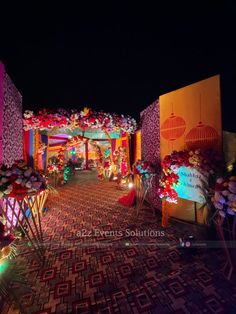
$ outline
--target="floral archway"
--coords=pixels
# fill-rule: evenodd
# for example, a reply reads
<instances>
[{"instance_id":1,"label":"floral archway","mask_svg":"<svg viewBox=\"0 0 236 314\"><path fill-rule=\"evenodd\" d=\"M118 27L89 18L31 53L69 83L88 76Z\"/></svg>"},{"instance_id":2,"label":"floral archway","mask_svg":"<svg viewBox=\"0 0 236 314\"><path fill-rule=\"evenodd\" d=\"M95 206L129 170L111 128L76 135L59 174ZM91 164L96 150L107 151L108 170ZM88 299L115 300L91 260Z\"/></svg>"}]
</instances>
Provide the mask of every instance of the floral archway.
<instances>
[{"instance_id":1,"label":"floral archway","mask_svg":"<svg viewBox=\"0 0 236 314\"><path fill-rule=\"evenodd\" d=\"M88 169L88 145L97 140L107 140L110 144L110 148L109 152L110 156L110 161L114 159L113 153L118 150L117 143L126 143L127 150L127 154L129 157L129 140L130 134L135 132L137 125L136 121L129 116L106 113L102 111L98 112L92 110L88 108L84 108L82 111L58 109L57 111L52 111L44 109L35 114L31 111L25 111L23 121L25 137L25 158L29 163L33 164L35 168L40 168L45 169L48 164L48 152L50 133L56 134L61 130L69 135L68 141L62 144L59 150L59 155L67 146L75 146L77 142L83 141L85 144L86 158L86 169ZM95 138L93 135L96 133Z\"/></svg>"}]
</instances>

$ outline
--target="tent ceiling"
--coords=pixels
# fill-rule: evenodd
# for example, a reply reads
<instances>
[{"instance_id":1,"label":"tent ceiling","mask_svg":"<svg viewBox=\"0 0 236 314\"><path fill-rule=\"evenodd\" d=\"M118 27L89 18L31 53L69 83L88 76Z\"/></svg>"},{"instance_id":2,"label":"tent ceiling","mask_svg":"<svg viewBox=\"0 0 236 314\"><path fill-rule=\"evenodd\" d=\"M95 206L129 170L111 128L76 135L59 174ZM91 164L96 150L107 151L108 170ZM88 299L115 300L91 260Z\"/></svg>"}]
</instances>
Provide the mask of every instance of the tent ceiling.
<instances>
[{"instance_id":1,"label":"tent ceiling","mask_svg":"<svg viewBox=\"0 0 236 314\"><path fill-rule=\"evenodd\" d=\"M82 129L78 128L75 128L71 130L64 128L54 128L51 130L46 132L47 135L60 135L66 137L70 136L83 135L83 133ZM95 139L108 139L107 134L101 129L95 129L89 128L84 132L84 136L88 138ZM119 130L115 131L109 132L110 137L113 138L117 138L121 137L121 132L122 131ZM41 133L45 133L45 130L44 132Z\"/></svg>"}]
</instances>

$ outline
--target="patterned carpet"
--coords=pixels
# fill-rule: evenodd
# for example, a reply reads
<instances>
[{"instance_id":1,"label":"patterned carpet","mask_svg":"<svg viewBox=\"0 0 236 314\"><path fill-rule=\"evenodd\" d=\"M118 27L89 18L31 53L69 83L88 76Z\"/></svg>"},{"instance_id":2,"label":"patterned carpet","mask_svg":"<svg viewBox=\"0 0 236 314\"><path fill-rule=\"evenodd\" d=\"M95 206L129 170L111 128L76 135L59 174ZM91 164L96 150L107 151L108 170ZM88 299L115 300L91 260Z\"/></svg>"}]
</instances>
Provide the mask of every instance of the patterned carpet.
<instances>
[{"instance_id":1,"label":"patterned carpet","mask_svg":"<svg viewBox=\"0 0 236 314\"><path fill-rule=\"evenodd\" d=\"M174 313L236 313L236 287L233 280L229 282L221 275L220 268L224 257L221 251L215 249L207 250L202 249L193 253L189 250L181 250L177 248L181 236L187 232L196 233L197 238L201 236L198 230L187 224L171 223L167 230L162 230L159 217L154 217L152 211L146 210L137 216L136 211L132 208L126 208L115 201L125 193L117 189L116 184L109 182L97 182L93 172L80 173L67 185L58 189L60 195L51 197L47 203L48 211L43 218L43 228L45 237L47 264L40 268L30 253L24 250L19 258L27 261L28 279L31 284L32 291L21 296L21 303L24 307L26 313L34 314L65 313L99 313L103 314L114 313L157 313L161 314ZM17 313L10 309L7 313Z\"/></svg>"}]
</instances>

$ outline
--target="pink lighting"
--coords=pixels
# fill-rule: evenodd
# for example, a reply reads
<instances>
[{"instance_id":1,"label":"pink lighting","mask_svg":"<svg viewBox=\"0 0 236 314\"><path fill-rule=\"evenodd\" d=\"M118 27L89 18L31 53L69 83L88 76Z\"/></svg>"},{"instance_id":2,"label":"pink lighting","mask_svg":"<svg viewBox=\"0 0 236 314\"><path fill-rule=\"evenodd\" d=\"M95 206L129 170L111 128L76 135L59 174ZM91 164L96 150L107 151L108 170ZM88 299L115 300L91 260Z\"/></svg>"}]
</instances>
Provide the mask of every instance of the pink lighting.
<instances>
[{"instance_id":1,"label":"pink lighting","mask_svg":"<svg viewBox=\"0 0 236 314\"><path fill-rule=\"evenodd\" d=\"M23 217L23 215L24 214L20 213L20 207L18 201L15 200L15 198L9 197L7 199L3 199L2 203L3 209L3 210L6 214L7 218L6 225L7 230L11 230L17 226L20 219L20 221L21 221ZM13 214L13 210L14 212L16 214Z\"/></svg>"}]
</instances>

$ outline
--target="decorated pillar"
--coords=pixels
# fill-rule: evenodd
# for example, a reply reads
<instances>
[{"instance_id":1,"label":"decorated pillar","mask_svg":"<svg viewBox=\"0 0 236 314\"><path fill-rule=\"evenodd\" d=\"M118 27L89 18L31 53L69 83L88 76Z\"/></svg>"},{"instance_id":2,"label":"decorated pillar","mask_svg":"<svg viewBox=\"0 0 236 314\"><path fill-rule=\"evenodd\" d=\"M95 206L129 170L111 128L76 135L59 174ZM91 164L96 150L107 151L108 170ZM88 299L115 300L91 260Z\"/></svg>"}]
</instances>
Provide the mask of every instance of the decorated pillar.
<instances>
[{"instance_id":1,"label":"decorated pillar","mask_svg":"<svg viewBox=\"0 0 236 314\"><path fill-rule=\"evenodd\" d=\"M134 135L134 155L133 153L134 162L138 161L136 160L141 160L141 153L142 155L141 150L141 129L137 131L136 131Z\"/></svg>"},{"instance_id":2,"label":"decorated pillar","mask_svg":"<svg viewBox=\"0 0 236 314\"><path fill-rule=\"evenodd\" d=\"M0 61L0 164L2 164L3 160L3 125L3 117L4 99L3 85L4 77L4 67L2 63Z\"/></svg>"},{"instance_id":3,"label":"decorated pillar","mask_svg":"<svg viewBox=\"0 0 236 314\"><path fill-rule=\"evenodd\" d=\"M47 168L48 162L48 135L42 134L41 137L41 142L45 144L46 145L46 149L45 149L43 154L42 155L42 168L45 170Z\"/></svg>"},{"instance_id":4,"label":"decorated pillar","mask_svg":"<svg viewBox=\"0 0 236 314\"><path fill-rule=\"evenodd\" d=\"M110 143L110 149L111 147L110 152L110 157L112 163L113 158L112 143L112 139L109 133L105 128L104 131L104 132L107 136Z\"/></svg>"},{"instance_id":5,"label":"decorated pillar","mask_svg":"<svg viewBox=\"0 0 236 314\"><path fill-rule=\"evenodd\" d=\"M34 140L33 131L31 128L30 130L24 131L24 159L27 163L29 166L33 166L34 154Z\"/></svg>"},{"instance_id":6,"label":"decorated pillar","mask_svg":"<svg viewBox=\"0 0 236 314\"><path fill-rule=\"evenodd\" d=\"M130 157L130 134L128 133L126 133L126 147L127 163L127 168L128 174L131 170Z\"/></svg>"},{"instance_id":7,"label":"decorated pillar","mask_svg":"<svg viewBox=\"0 0 236 314\"><path fill-rule=\"evenodd\" d=\"M86 167L86 171L87 170L89 169L88 162L88 140L86 140L85 145L85 153L86 165L85 163Z\"/></svg>"},{"instance_id":8,"label":"decorated pillar","mask_svg":"<svg viewBox=\"0 0 236 314\"><path fill-rule=\"evenodd\" d=\"M33 132L34 140L34 156L33 165L35 169L38 169L38 162L39 154L38 156L39 148L39 137L40 135L38 130L34 130Z\"/></svg>"},{"instance_id":9,"label":"decorated pillar","mask_svg":"<svg viewBox=\"0 0 236 314\"><path fill-rule=\"evenodd\" d=\"M23 158L23 145L22 104L22 97L9 76L8 75L5 70L4 64L0 62L0 162L9 167L13 165L15 161Z\"/></svg>"}]
</instances>

